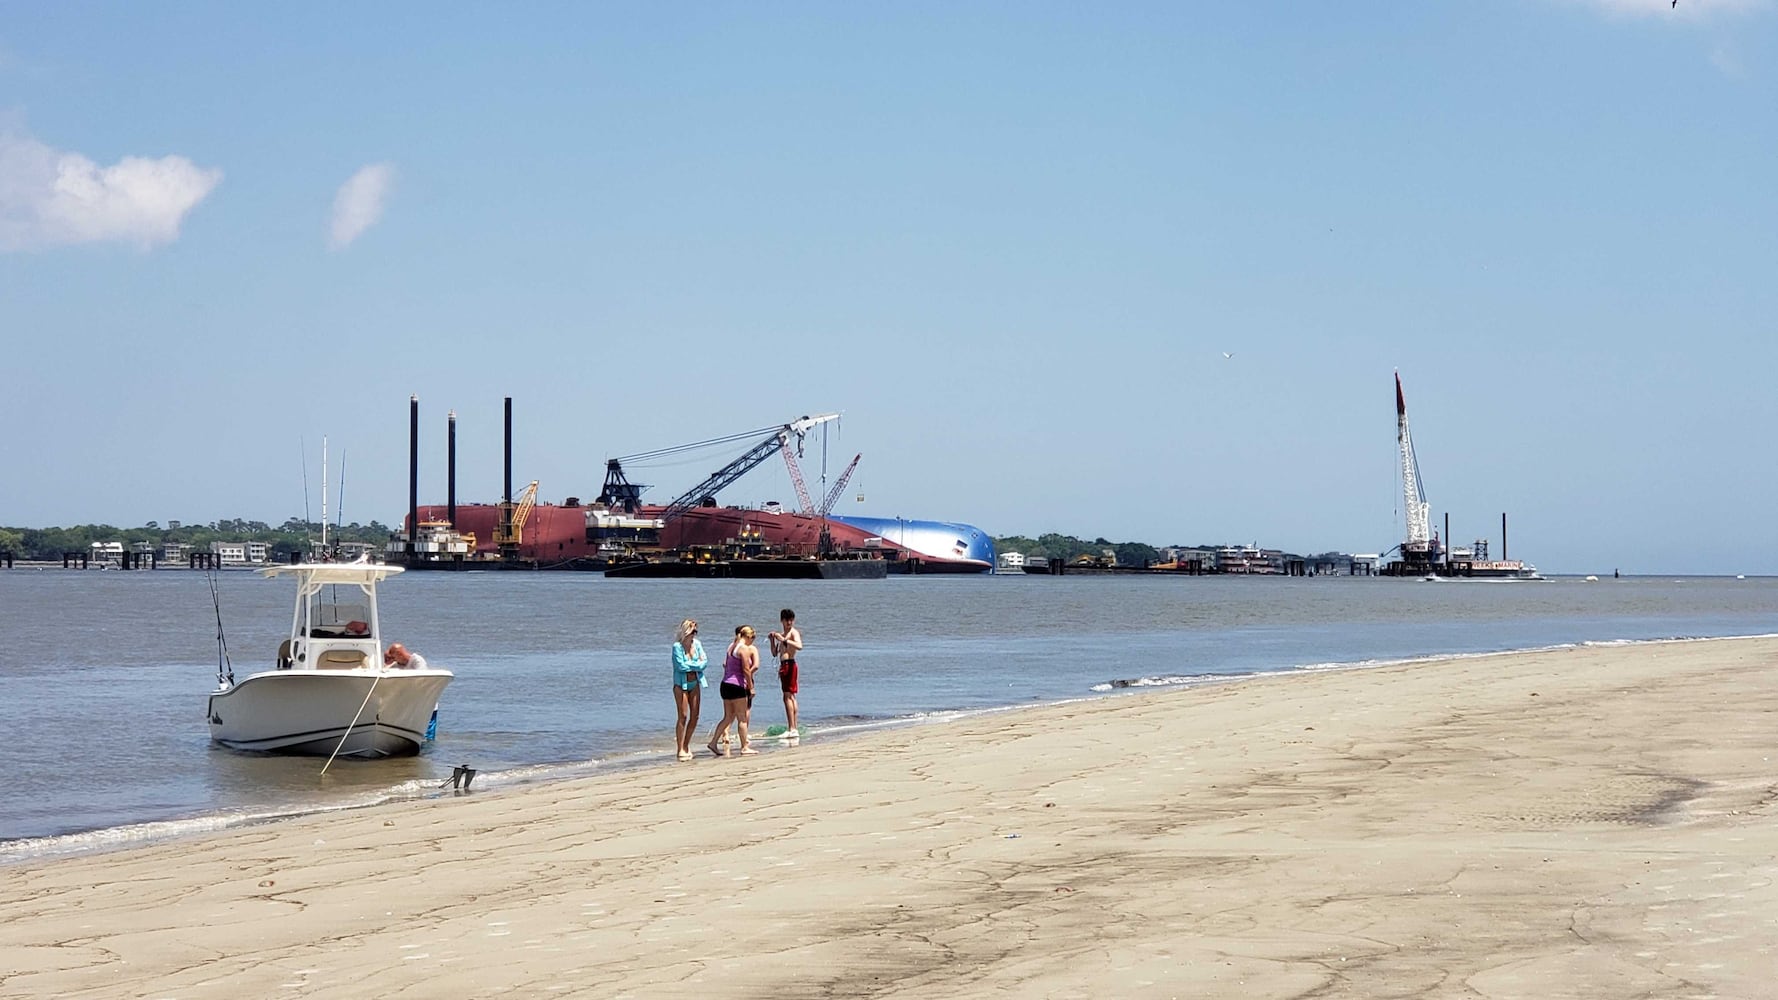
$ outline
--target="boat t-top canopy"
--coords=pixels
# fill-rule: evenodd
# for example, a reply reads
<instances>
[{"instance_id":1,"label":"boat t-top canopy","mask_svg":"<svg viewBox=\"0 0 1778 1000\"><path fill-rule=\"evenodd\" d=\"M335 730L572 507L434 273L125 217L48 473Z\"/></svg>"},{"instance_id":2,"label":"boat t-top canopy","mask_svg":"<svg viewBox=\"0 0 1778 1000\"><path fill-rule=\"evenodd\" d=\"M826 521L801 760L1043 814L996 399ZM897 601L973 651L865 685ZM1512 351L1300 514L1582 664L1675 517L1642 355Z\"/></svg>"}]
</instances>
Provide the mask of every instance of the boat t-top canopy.
<instances>
[{"instance_id":1,"label":"boat t-top canopy","mask_svg":"<svg viewBox=\"0 0 1778 1000\"><path fill-rule=\"evenodd\" d=\"M365 562L344 563L303 563L268 567L258 572L269 579L285 575L297 575L303 586L334 584L363 586L376 584L389 577L404 571L404 567L393 565Z\"/></svg>"}]
</instances>

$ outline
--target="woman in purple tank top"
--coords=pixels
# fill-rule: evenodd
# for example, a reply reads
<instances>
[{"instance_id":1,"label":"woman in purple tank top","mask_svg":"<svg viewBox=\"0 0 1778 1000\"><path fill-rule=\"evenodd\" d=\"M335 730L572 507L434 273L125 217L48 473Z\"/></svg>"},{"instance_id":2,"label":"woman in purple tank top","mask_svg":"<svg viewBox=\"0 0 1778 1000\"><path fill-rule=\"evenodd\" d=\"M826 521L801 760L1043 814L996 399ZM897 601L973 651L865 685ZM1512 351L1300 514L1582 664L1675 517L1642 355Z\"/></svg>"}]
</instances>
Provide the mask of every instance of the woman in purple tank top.
<instances>
[{"instance_id":1,"label":"woman in purple tank top","mask_svg":"<svg viewBox=\"0 0 1778 1000\"><path fill-rule=\"evenodd\" d=\"M758 652L753 645L755 634L751 626L742 625L736 628L736 635L725 656L723 676L719 688L724 707L724 718L718 723L707 746L715 756L728 756L721 744L732 721L740 742L739 755L759 753L751 745L749 731L754 675L758 667Z\"/></svg>"}]
</instances>

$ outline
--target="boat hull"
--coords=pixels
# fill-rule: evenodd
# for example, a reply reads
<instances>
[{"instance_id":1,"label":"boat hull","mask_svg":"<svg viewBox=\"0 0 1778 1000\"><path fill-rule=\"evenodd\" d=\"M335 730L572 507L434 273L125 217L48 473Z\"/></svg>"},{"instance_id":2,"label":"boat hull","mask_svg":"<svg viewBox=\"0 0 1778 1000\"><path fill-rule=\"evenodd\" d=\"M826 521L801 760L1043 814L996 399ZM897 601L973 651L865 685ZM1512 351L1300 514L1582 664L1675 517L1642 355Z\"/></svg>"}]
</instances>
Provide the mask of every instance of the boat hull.
<instances>
[{"instance_id":1,"label":"boat hull","mask_svg":"<svg viewBox=\"0 0 1778 1000\"><path fill-rule=\"evenodd\" d=\"M410 755L419 751L440 696L453 677L451 671L432 669L416 671L367 669L343 671L288 670L257 673L210 695L206 712L212 740L231 749L296 755L378 757Z\"/></svg>"}]
</instances>

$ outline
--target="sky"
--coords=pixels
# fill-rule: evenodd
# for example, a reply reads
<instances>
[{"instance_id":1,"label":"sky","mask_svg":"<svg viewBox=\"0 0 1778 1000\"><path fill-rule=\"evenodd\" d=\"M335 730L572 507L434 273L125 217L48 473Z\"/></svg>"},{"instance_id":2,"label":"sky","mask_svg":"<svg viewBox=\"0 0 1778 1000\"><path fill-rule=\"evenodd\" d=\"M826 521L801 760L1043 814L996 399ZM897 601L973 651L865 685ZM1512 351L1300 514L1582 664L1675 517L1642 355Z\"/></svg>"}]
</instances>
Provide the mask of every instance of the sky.
<instances>
[{"instance_id":1,"label":"sky","mask_svg":"<svg viewBox=\"0 0 1778 1000\"><path fill-rule=\"evenodd\" d=\"M1778 573L1772 431L1778 424L1778 4L1755 0L1506 0L1401 4L760 3L431 5L25 4L0 5L0 525L27 526L318 517L321 440L344 520L398 522L407 508L408 397L421 400L421 502L443 502L446 411L458 413L460 499L499 498L502 398L514 399L514 477L549 501L596 495L606 459L834 412L827 475L864 455L836 513L965 521L990 532L1377 553L1403 537L1392 375L1401 372L1432 518L1461 544L1511 527L1509 554L1555 572ZM631 470L663 502L739 452ZM737 503L794 499L783 464L770 461L722 497ZM802 464L819 492L821 449L812 438Z\"/></svg>"}]
</instances>

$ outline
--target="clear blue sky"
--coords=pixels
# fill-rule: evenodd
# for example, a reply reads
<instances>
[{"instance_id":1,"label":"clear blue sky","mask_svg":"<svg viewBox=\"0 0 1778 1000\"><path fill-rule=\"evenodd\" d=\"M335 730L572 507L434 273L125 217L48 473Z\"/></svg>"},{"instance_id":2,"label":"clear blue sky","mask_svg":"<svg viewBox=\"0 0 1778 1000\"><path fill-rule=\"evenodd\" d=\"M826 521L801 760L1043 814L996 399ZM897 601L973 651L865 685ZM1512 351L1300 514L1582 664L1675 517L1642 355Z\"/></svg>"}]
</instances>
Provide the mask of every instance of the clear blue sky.
<instances>
[{"instance_id":1,"label":"clear blue sky","mask_svg":"<svg viewBox=\"0 0 1778 1000\"><path fill-rule=\"evenodd\" d=\"M1553 571L1778 573L1778 391L1778 9L1748 0L1503 0L1488 3L455 5L6 4L0 23L0 320L8 362L0 392L0 525L283 519L303 512L302 448L316 488L321 436L347 455L346 520L398 521L406 507L407 397L422 399L423 497L443 501L444 412L460 411L460 496L494 500L500 489L500 398L516 398L516 479L540 479L544 499L597 493L603 458L843 410L832 465L865 454L842 512L969 521L995 534L1057 532L1162 543L1250 541L1300 551L1381 551L1401 538L1391 371L1402 371L1435 524L1449 511L1456 540L1494 536L1510 511L1512 552ZM791 499L782 467L771 462L724 499ZM722 461L642 473L665 499Z\"/></svg>"}]
</instances>

